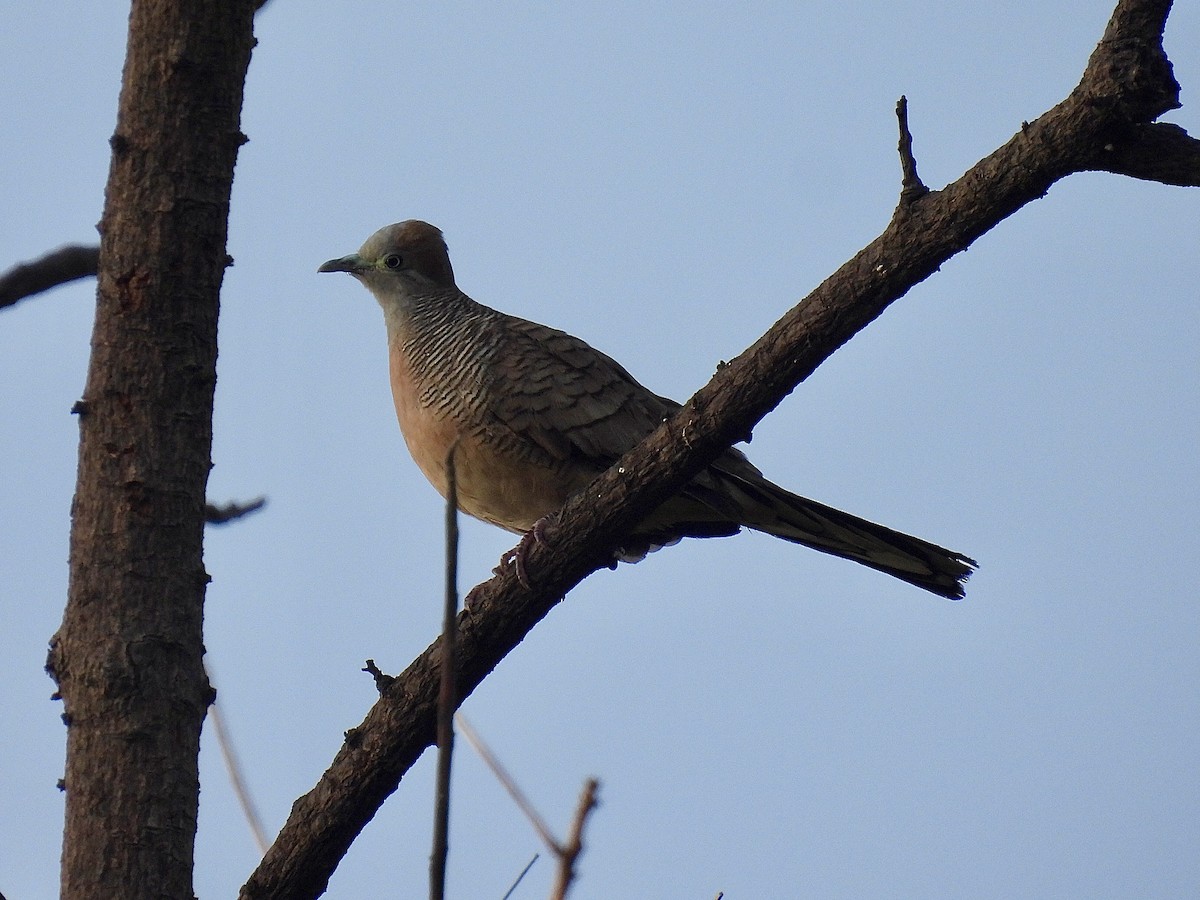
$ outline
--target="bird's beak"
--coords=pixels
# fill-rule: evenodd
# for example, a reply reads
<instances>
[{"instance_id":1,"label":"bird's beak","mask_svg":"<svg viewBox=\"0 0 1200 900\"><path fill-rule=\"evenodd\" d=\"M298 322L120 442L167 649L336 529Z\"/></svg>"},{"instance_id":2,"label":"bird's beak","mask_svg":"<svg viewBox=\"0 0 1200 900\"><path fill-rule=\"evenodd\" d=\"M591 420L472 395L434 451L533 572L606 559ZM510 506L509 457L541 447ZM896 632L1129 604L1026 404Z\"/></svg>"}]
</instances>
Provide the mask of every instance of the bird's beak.
<instances>
[{"instance_id":1,"label":"bird's beak","mask_svg":"<svg viewBox=\"0 0 1200 900\"><path fill-rule=\"evenodd\" d=\"M347 272L352 274L368 267L363 259L355 253L341 258L329 260L321 265L317 270L319 273L338 272Z\"/></svg>"}]
</instances>

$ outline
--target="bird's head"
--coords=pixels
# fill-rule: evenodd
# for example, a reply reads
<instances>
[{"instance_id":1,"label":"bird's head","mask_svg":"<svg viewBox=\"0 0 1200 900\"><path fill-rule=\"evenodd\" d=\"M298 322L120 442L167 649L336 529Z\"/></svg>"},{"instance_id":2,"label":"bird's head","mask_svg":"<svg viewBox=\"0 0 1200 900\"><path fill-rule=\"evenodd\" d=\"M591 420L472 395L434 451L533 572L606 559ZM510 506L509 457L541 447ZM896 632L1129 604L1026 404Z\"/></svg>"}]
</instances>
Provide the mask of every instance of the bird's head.
<instances>
[{"instance_id":1,"label":"bird's head","mask_svg":"<svg viewBox=\"0 0 1200 900\"><path fill-rule=\"evenodd\" d=\"M409 220L382 228L370 237L356 253L326 262L319 267L318 272L349 272L381 299L386 296L421 294L432 288L454 288L455 282L446 244L440 229L423 221Z\"/></svg>"}]
</instances>

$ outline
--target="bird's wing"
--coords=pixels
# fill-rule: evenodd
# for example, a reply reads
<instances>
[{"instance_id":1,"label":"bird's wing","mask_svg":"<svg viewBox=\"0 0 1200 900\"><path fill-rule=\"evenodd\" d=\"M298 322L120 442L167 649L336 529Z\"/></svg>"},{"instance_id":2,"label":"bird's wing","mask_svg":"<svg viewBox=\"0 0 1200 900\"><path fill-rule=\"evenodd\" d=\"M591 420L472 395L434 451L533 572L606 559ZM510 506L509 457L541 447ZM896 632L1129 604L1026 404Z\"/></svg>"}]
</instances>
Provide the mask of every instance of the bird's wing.
<instances>
[{"instance_id":1,"label":"bird's wing","mask_svg":"<svg viewBox=\"0 0 1200 900\"><path fill-rule=\"evenodd\" d=\"M613 359L570 334L515 317L505 316L502 338L485 376L493 381L485 392L492 421L557 462L584 464L598 472L608 467L678 409L680 405L648 390Z\"/></svg>"},{"instance_id":2,"label":"bird's wing","mask_svg":"<svg viewBox=\"0 0 1200 900\"><path fill-rule=\"evenodd\" d=\"M497 353L488 368L488 377L495 380L484 393L489 399L490 419L507 432L507 446L520 445L526 452L574 470L583 483L608 468L682 406L645 388L616 361L572 335L515 317L506 317L501 352ZM669 543L681 536L715 536L736 533L742 513L737 499L730 494L726 476L761 480L761 473L739 450L730 447L709 468L698 473L663 510L669 521L652 524L653 544Z\"/></svg>"}]
</instances>

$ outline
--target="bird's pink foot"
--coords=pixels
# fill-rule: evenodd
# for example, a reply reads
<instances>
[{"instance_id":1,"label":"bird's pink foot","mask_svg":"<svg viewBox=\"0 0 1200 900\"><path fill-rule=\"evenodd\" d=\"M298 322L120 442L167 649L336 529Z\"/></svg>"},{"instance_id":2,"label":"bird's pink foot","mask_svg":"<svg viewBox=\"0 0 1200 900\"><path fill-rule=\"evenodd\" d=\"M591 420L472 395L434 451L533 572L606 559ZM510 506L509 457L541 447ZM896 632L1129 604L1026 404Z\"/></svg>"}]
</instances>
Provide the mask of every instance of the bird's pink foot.
<instances>
[{"instance_id":1,"label":"bird's pink foot","mask_svg":"<svg viewBox=\"0 0 1200 900\"><path fill-rule=\"evenodd\" d=\"M536 544L546 544L545 528L550 516L544 516L536 521L530 530L523 535L515 549L502 556L497 567L493 570L495 574L503 574L511 567L515 567L516 575L519 583L528 590L531 586L526 565L526 560L529 550Z\"/></svg>"}]
</instances>

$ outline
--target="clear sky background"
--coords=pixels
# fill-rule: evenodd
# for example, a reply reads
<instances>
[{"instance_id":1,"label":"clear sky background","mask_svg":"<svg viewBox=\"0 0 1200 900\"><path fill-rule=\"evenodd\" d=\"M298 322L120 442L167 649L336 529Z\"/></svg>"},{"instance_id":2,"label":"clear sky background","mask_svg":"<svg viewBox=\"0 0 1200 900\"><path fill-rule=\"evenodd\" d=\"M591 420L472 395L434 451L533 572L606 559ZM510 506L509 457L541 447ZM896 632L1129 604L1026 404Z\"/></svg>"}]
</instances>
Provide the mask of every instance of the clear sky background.
<instances>
[{"instance_id":1,"label":"clear sky background","mask_svg":"<svg viewBox=\"0 0 1200 900\"><path fill-rule=\"evenodd\" d=\"M1200 413L1200 193L1099 174L1073 175L952 260L837 354L756 429L750 455L771 477L800 493L970 554L982 564L963 603L946 602L872 571L761 535L683 544L587 581L551 614L464 706L549 821L565 829L585 776L603 781L575 897L1149 897L1200 895L1200 605L1197 597ZM1111 11L1109 4L824 3L342 4L276 0L259 16L234 193L221 325L212 500L270 498L260 515L206 535L208 659L252 789L273 832L376 698L364 659L398 672L433 639L440 621L441 502L406 455L391 408L380 310L353 279L316 274L321 261L353 251L379 226L415 216L444 228L460 286L481 302L574 332L615 357L654 390L682 400L886 225L899 191L894 102L907 93L920 173L935 189L950 181L1074 87ZM0 311L0 796L0 890L11 900L56 897L64 733L42 663L62 611L78 427L69 412L84 384L94 297L91 279ZM6 5L0 36L4 165L0 169L0 269L67 242L96 240L126 32L119 4L20 2ZM449 891L456 897L499 898L539 845L520 814L465 744L456 767ZM432 757L423 758L354 846L329 886L333 898L424 896L431 825ZM201 900L233 896L258 857L206 727L196 885ZM1187 108L1166 118L1200 134L1200 10L1181 2L1166 37ZM475 522L464 525L461 582L480 582L514 537ZM545 897L554 866L543 857L516 896Z\"/></svg>"}]
</instances>

